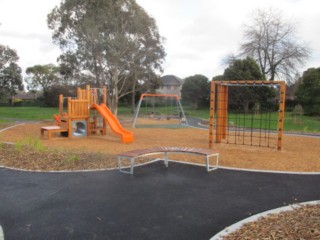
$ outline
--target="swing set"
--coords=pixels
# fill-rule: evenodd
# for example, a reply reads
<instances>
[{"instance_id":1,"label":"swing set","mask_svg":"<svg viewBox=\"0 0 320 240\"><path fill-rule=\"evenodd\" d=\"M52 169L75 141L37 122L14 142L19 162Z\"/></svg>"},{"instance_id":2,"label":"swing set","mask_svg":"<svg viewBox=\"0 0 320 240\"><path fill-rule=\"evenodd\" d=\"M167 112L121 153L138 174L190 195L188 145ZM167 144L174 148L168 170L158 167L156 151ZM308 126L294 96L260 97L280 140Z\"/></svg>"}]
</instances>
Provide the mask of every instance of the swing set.
<instances>
[{"instance_id":1,"label":"swing set","mask_svg":"<svg viewBox=\"0 0 320 240\"><path fill-rule=\"evenodd\" d=\"M179 124L184 124L188 125L187 119L184 111L181 104L180 99L178 95L170 94L150 94L146 93L141 95L133 119L132 127L135 128L137 124L137 119L141 117L146 119L157 120L179 120Z\"/></svg>"}]
</instances>

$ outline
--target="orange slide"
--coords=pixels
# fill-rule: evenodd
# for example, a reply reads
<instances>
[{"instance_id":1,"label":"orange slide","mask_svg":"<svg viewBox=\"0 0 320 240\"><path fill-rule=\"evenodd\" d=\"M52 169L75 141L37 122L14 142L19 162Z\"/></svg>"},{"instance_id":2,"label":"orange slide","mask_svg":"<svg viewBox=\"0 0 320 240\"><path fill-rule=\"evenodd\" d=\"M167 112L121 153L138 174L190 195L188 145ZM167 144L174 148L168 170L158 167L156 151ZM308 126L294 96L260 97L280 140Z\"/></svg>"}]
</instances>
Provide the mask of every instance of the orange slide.
<instances>
[{"instance_id":1,"label":"orange slide","mask_svg":"<svg viewBox=\"0 0 320 240\"><path fill-rule=\"evenodd\" d=\"M134 141L134 137L133 132L128 131L122 127L119 121L112 113L108 107L103 103L101 105L93 104L92 107L97 110L102 117L106 120L110 127L112 131L120 136L121 136L122 142L125 143L129 143Z\"/></svg>"}]
</instances>

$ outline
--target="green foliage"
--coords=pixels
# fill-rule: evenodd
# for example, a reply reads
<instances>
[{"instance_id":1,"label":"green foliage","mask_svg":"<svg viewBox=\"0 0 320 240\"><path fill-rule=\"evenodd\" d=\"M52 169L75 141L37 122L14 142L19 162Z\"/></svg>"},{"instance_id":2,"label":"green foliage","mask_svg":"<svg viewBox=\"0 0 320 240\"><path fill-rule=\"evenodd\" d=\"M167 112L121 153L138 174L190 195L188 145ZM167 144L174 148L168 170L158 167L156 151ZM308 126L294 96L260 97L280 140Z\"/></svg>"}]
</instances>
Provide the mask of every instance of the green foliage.
<instances>
[{"instance_id":1,"label":"green foliage","mask_svg":"<svg viewBox=\"0 0 320 240\"><path fill-rule=\"evenodd\" d=\"M61 3L59 7L54 8L48 16L48 26L53 32L53 41L58 44L63 51L60 61L63 65L62 72L70 78L76 79L75 73L86 72L93 77L95 87L100 87L108 82L109 88L111 93L109 101L112 111L116 114L119 98L124 96L135 90L138 81L146 82L156 77L156 72L162 71L161 65L165 56L165 52L161 42L162 40L159 33L154 19L149 16L134 0L86 0L82 1L72 0L66 0Z\"/></svg>"},{"instance_id":2,"label":"green foliage","mask_svg":"<svg viewBox=\"0 0 320 240\"><path fill-rule=\"evenodd\" d=\"M69 96L75 96L75 91L73 88L63 85L55 85L51 87L50 88L46 94L45 103L46 101L46 106L51 107L58 107L59 105L59 95L61 94L66 97Z\"/></svg>"},{"instance_id":3,"label":"green foliage","mask_svg":"<svg viewBox=\"0 0 320 240\"><path fill-rule=\"evenodd\" d=\"M200 106L208 105L210 96L210 84L208 78L202 75L196 75L188 77L184 80L184 82L181 92L183 100L186 102L192 103L193 104L193 108L196 109Z\"/></svg>"},{"instance_id":4,"label":"green foliage","mask_svg":"<svg viewBox=\"0 0 320 240\"><path fill-rule=\"evenodd\" d=\"M71 154L67 156L65 160L67 163L74 163L80 160L80 157L75 154Z\"/></svg>"},{"instance_id":5,"label":"green foliage","mask_svg":"<svg viewBox=\"0 0 320 240\"><path fill-rule=\"evenodd\" d=\"M230 64L228 68L226 68L223 75L223 79L226 80L265 80L265 79L258 65L252 58L248 57L245 59L241 59L235 60Z\"/></svg>"},{"instance_id":6,"label":"green foliage","mask_svg":"<svg viewBox=\"0 0 320 240\"><path fill-rule=\"evenodd\" d=\"M45 96L51 86L56 85L59 83L59 67L57 67L53 64L49 64L45 65L36 65L32 67L28 67L26 70L26 74L28 75L28 79L27 77L26 80L28 84L28 88L29 90L33 90L41 88Z\"/></svg>"},{"instance_id":7,"label":"green foliage","mask_svg":"<svg viewBox=\"0 0 320 240\"><path fill-rule=\"evenodd\" d=\"M305 114L312 115L320 115L320 68L311 68L309 69L303 73L303 75L301 79L301 83L298 87L297 92L296 90L296 95L299 101L303 107Z\"/></svg>"},{"instance_id":8,"label":"green foliage","mask_svg":"<svg viewBox=\"0 0 320 240\"><path fill-rule=\"evenodd\" d=\"M9 96L11 97L15 95L18 90L22 90L23 89L23 85L21 72L22 72L21 68L18 66L17 62L19 58L15 50L12 49L7 46L0 45L0 95L1 97L5 96Z\"/></svg>"},{"instance_id":9,"label":"green foliage","mask_svg":"<svg viewBox=\"0 0 320 240\"><path fill-rule=\"evenodd\" d=\"M24 139L23 139L17 142L15 146L15 149L19 152L21 153L23 150L23 149L25 146L30 148L36 151L41 152L42 152L46 150L45 147L39 139L40 138L35 138L29 137Z\"/></svg>"},{"instance_id":10,"label":"green foliage","mask_svg":"<svg viewBox=\"0 0 320 240\"><path fill-rule=\"evenodd\" d=\"M2 126L6 126L6 123L9 123L11 121L7 119L1 119L0 117L0 129L4 127Z\"/></svg>"},{"instance_id":11,"label":"green foliage","mask_svg":"<svg viewBox=\"0 0 320 240\"><path fill-rule=\"evenodd\" d=\"M269 108L272 104L268 102L276 95L273 89L269 87L238 86L236 87L229 87L229 97L230 109L237 109L242 111L247 112L252 109L259 104L259 109ZM247 57L246 59L236 59L232 61L228 68L226 68L223 75L218 79L218 77L214 77L214 80L264 80L264 76L261 71L257 63L251 58Z\"/></svg>"}]
</instances>

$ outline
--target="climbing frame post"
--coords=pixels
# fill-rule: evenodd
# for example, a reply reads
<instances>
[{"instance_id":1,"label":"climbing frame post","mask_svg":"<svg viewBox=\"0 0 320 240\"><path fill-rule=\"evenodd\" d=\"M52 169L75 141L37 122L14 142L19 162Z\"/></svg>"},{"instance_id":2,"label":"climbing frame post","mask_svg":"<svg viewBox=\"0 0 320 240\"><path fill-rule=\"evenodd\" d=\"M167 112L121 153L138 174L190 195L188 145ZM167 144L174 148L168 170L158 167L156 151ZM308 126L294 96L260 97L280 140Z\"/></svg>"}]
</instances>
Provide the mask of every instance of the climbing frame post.
<instances>
[{"instance_id":1,"label":"climbing frame post","mask_svg":"<svg viewBox=\"0 0 320 240\"><path fill-rule=\"evenodd\" d=\"M212 81L211 84L210 104L210 111L209 128L209 148L211 148L213 147L214 137L214 126L215 116L214 118L215 112L215 103L216 89L216 85L214 81Z\"/></svg>"},{"instance_id":2,"label":"climbing frame post","mask_svg":"<svg viewBox=\"0 0 320 240\"><path fill-rule=\"evenodd\" d=\"M277 145L277 149L280 150L282 149L282 141L284 125L285 107L285 103L286 89L285 82L282 82L280 85L280 92L279 105L279 109L278 126L278 136Z\"/></svg>"}]
</instances>

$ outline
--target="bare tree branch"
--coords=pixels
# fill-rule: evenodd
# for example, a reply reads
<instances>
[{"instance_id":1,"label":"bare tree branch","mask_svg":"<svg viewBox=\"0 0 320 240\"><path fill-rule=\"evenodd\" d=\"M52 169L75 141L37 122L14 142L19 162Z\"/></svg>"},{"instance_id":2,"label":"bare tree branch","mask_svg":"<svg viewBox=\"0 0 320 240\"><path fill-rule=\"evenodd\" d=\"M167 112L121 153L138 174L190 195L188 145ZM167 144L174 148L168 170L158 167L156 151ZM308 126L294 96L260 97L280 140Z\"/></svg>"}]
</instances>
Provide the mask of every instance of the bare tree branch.
<instances>
[{"instance_id":1,"label":"bare tree branch","mask_svg":"<svg viewBox=\"0 0 320 240\"><path fill-rule=\"evenodd\" d=\"M249 56L256 60L266 78L273 80L280 74L284 76L286 81L290 81L298 70L298 68L302 66L308 58L310 54L308 47L298 41L298 39L295 35L295 26L284 20L281 16L281 12L274 9L270 9L266 10L257 10L252 20L251 24L245 26L244 31L245 42L241 44L241 54L245 56Z\"/></svg>"}]
</instances>

